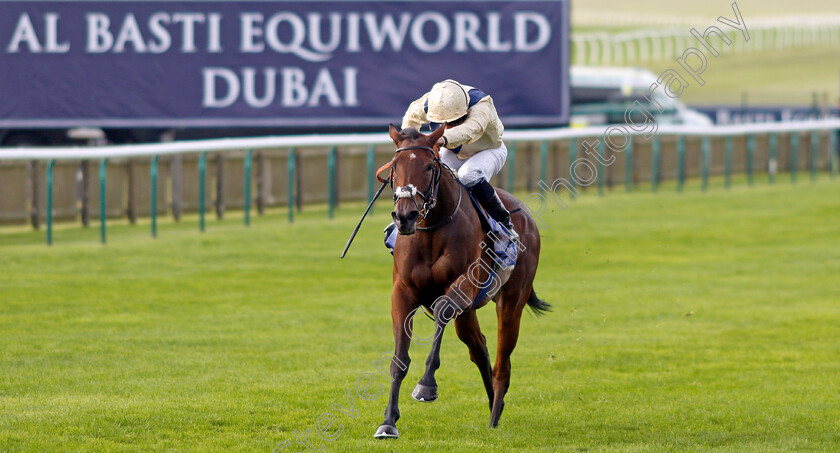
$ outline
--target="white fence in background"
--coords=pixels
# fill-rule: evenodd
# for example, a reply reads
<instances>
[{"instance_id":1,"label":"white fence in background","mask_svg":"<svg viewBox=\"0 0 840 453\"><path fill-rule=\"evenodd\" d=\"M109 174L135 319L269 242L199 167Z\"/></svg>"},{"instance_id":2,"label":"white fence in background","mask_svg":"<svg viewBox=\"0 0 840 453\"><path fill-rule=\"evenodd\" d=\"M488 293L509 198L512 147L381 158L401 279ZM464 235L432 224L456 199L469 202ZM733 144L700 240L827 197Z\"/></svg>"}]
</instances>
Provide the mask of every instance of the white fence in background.
<instances>
[{"instance_id":1,"label":"white fence in background","mask_svg":"<svg viewBox=\"0 0 840 453\"><path fill-rule=\"evenodd\" d=\"M577 33L572 35L573 63L584 65L622 65L679 58L688 47L702 48L701 44L690 34L691 24L685 28L649 29L617 33ZM840 17L829 16L822 18L809 18L805 20L783 20L763 21L749 25L750 40L745 42L742 33L736 30L730 32L727 27L718 25L732 41L732 45L727 45L717 36L710 38L710 43L722 53L737 53L747 51L780 51L808 47L831 46L840 44ZM705 30L704 22L698 20L694 26L701 35Z\"/></svg>"},{"instance_id":2,"label":"white fence in background","mask_svg":"<svg viewBox=\"0 0 840 453\"><path fill-rule=\"evenodd\" d=\"M223 217L231 184L243 190L235 195L244 213L244 225L249 225L252 199L261 215L265 206L279 206L277 188L285 185L289 221L293 221L295 209L301 210L307 196L310 201L327 200L329 218L341 200L371 198L375 187L376 161L383 163L392 157L390 139L386 133L365 134L311 135L207 140L138 145L48 148L0 148L0 221L29 219L37 230L43 217L46 221L46 243L52 244L53 217L76 218L77 213L86 227L99 210L100 242L106 243L106 219L125 216L133 223L139 215L150 215L152 236L157 237L157 216L167 212L170 200L173 218L179 220L183 208L199 214L199 229L203 232L210 199L219 218ZM772 184L778 170L788 170L794 183L798 170L809 169L813 181L822 170L836 177L838 170L838 135L840 119L701 127L662 125L652 137L649 130L637 131L622 125L573 129L511 130L504 133L509 151L508 162L495 183L510 190L536 190L536 182L579 174L573 168L580 162L598 158L597 187L600 195L615 182L623 182L628 191L637 183L648 180L655 192L660 181L674 178L680 191L687 177L701 175L703 191L708 187L710 174L724 174L726 187L730 185L732 172L745 171L751 185L754 171L765 168ZM208 186L207 153L213 154L215 198ZM139 186L150 192L147 211L139 211ZM345 181L337 171L341 160L351 173ZM604 171L604 158L609 155L611 160L623 162ZM309 155L309 177L302 172L303 155ZM146 160L147 179L134 170ZM605 149L605 143L622 143L623 150ZM222 169L226 160L239 179ZM800 140L808 146L799 160ZM92 165L98 160L98 185ZM597 157L589 151L593 146L600 149ZM611 157L622 150L623 160ZM621 139L620 135L633 135L634 139ZM788 144L780 147L782 136ZM43 181L38 172L45 171ZM686 138L692 142L690 151Z\"/></svg>"},{"instance_id":3,"label":"white fence in background","mask_svg":"<svg viewBox=\"0 0 840 453\"><path fill-rule=\"evenodd\" d=\"M362 134L343 134L301 135L247 138L201 140L148 144L81 147L42 147L0 148L0 161L63 160L94 160L98 159L148 157L223 151L318 147L390 144L391 140L386 133L366 133ZM775 123L762 123L705 127L672 125L659 125L655 134L662 136L706 136L713 137L740 136L752 134L795 133L814 131L840 131L840 119L829 119ZM505 142L523 142L565 140L603 136L608 126L597 126L584 128L561 128L505 131L504 138ZM646 135L649 131L638 131L624 127L633 136Z\"/></svg>"}]
</instances>

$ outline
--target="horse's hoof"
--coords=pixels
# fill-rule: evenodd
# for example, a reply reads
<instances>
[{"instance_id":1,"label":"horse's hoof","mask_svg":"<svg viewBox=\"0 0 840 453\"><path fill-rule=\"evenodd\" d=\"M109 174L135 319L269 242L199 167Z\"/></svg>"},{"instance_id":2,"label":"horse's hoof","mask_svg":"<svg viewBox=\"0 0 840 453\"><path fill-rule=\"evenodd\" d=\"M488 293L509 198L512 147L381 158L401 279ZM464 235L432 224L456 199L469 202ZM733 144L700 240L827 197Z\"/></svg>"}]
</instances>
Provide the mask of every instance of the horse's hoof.
<instances>
[{"instance_id":1,"label":"horse's hoof","mask_svg":"<svg viewBox=\"0 0 840 453\"><path fill-rule=\"evenodd\" d=\"M433 402L438 398L437 387L431 387L423 385L418 383L412 393L413 398L418 401L423 402Z\"/></svg>"},{"instance_id":2,"label":"horse's hoof","mask_svg":"<svg viewBox=\"0 0 840 453\"><path fill-rule=\"evenodd\" d=\"M375 434L374 433L374 438L381 439L387 439L392 438L394 439L399 438L399 432L395 426L387 425L381 425L377 430Z\"/></svg>"}]
</instances>

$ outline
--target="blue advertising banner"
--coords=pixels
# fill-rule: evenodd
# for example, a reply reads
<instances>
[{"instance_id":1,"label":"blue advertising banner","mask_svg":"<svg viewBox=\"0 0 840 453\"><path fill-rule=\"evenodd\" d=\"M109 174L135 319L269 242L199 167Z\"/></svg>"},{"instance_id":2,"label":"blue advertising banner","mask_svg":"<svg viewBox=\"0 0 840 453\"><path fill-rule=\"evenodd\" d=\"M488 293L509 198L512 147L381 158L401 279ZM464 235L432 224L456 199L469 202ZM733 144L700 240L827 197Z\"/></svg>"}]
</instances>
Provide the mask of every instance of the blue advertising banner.
<instances>
[{"instance_id":1,"label":"blue advertising banner","mask_svg":"<svg viewBox=\"0 0 840 453\"><path fill-rule=\"evenodd\" d=\"M0 1L0 127L72 127L367 126L399 122L408 104L430 89L436 81L452 78L490 93L506 126L563 124L568 121L569 1L317 1Z\"/></svg>"},{"instance_id":2,"label":"blue advertising banner","mask_svg":"<svg viewBox=\"0 0 840 453\"><path fill-rule=\"evenodd\" d=\"M694 108L712 119L715 124L721 125L797 121L815 120L840 117L840 109L834 108L812 107L766 106L700 106Z\"/></svg>"}]
</instances>

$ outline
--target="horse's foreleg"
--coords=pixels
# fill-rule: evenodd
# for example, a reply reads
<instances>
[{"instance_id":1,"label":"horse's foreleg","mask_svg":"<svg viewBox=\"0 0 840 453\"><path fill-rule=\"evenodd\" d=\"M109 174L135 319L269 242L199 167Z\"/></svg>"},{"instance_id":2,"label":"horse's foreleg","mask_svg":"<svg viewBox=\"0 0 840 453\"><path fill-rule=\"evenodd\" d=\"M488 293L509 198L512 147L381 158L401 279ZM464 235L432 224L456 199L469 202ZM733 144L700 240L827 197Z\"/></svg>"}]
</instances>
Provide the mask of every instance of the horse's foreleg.
<instances>
[{"instance_id":1,"label":"horse's foreleg","mask_svg":"<svg viewBox=\"0 0 840 453\"><path fill-rule=\"evenodd\" d=\"M477 318L475 310L471 310L458 317L455 322L456 331L460 339L468 346L471 360L475 363L479 370L488 396L490 408L492 411L494 396L491 365L485 337L482 333Z\"/></svg>"},{"instance_id":2,"label":"horse's foreleg","mask_svg":"<svg viewBox=\"0 0 840 453\"><path fill-rule=\"evenodd\" d=\"M493 381L494 395L490 423L491 427L497 427L504 405L504 397L509 387L511 366L510 357L516 345L518 339L522 309L525 303L506 303L506 299L514 302L513 297L503 297L502 303L497 304L498 331L496 363L493 369Z\"/></svg>"},{"instance_id":3,"label":"horse's foreleg","mask_svg":"<svg viewBox=\"0 0 840 453\"><path fill-rule=\"evenodd\" d=\"M394 359L391 360L390 375L392 379L388 404L385 411L385 419L374 435L377 438L396 438L400 436L395 424L400 417L398 403L400 386L407 372L410 362L410 358L408 353L411 339L406 329L412 327L412 319L408 319L414 307L409 301L399 300L400 294L395 290L392 300L392 320L395 343Z\"/></svg>"}]
</instances>

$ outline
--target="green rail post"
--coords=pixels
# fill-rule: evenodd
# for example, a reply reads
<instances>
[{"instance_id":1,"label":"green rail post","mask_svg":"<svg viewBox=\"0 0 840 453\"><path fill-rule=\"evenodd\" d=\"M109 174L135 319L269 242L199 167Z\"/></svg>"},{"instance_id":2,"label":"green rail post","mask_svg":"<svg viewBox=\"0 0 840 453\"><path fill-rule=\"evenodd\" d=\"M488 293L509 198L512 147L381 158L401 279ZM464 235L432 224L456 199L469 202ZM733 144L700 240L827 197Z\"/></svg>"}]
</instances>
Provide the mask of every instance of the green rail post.
<instances>
[{"instance_id":1,"label":"green rail post","mask_svg":"<svg viewBox=\"0 0 840 453\"><path fill-rule=\"evenodd\" d=\"M577 156L578 140L574 138L569 140L569 155L570 173L573 164L577 160ZM570 180L573 187L576 187L576 180L575 176L572 171L570 175Z\"/></svg>"},{"instance_id":2,"label":"green rail post","mask_svg":"<svg viewBox=\"0 0 840 453\"><path fill-rule=\"evenodd\" d=\"M512 193L514 189L515 174L515 170L516 142L511 142L508 151L508 173L507 190Z\"/></svg>"},{"instance_id":3,"label":"green rail post","mask_svg":"<svg viewBox=\"0 0 840 453\"><path fill-rule=\"evenodd\" d=\"M102 244L106 244L106 168L108 159L106 157L100 161L99 170L100 196L100 239Z\"/></svg>"},{"instance_id":4,"label":"green rail post","mask_svg":"<svg viewBox=\"0 0 840 453\"><path fill-rule=\"evenodd\" d=\"M151 236L156 239L157 235L157 187L158 165L159 156L156 155L152 158L150 168L151 190L151 205L150 209L151 223Z\"/></svg>"},{"instance_id":5,"label":"green rail post","mask_svg":"<svg viewBox=\"0 0 840 453\"><path fill-rule=\"evenodd\" d=\"M205 185L206 167L206 152L202 152L199 157L199 228L201 232L205 232L206 189Z\"/></svg>"},{"instance_id":6,"label":"green rail post","mask_svg":"<svg viewBox=\"0 0 840 453\"><path fill-rule=\"evenodd\" d=\"M250 226L251 193L252 163L252 158L253 150L249 149L246 154L244 161L244 226Z\"/></svg>"},{"instance_id":7,"label":"green rail post","mask_svg":"<svg viewBox=\"0 0 840 453\"><path fill-rule=\"evenodd\" d=\"M791 151L790 149L791 156L790 161L790 171L791 183L795 184L797 181L798 159L799 138L798 133L792 131L791 135L790 142Z\"/></svg>"},{"instance_id":8,"label":"green rail post","mask_svg":"<svg viewBox=\"0 0 840 453\"><path fill-rule=\"evenodd\" d=\"M685 178L685 136L681 135L678 139L677 144L677 191L682 192L684 184Z\"/></svg>"},{"instance_id":9,"label":"green rail post","mask_svg":"<svg viewBox=\"0 0 840 453\"><path fill-rule=\"evenodd\" d=\"M632 181L633 169L633 146L632 135L626 149L624 152L625 154L625 188L626 192L630 192L632 189L633 179Z\"/></svg>"},{"instance_id":10,"label":"green rail post","mask_svg":"<svg viewBox=\"0 0 840 453\"><path fill-rule=\"evenodd\" d=\"M755 136L751 133L747 138L747 177L749 185L753 185L754 177L753 179L754 170L755 140Z\"/></svg>"},{"instance_id":11,"label":"green rail post","mask_svg":"<svg viewBox=\"0 0 840 453\"><path fill-rule=\"evenodd\" d=\"M708 189L709 170L709 165L710 149L711 145L709 136L703 136L702 141L702 160L701 164L702 182L702 190L705 191Z\"/></svg>"},{"instance_id":12,"label":"green rail post","mask_svg":"<svg viewBox=\"0 0 840 453\"><path fill-rule=\"evenodd\" d=\"M838 130L829 131L829 155L830 177L834 178L838 170L838 157L837 140Z\"/></svg>"},{"instance_id":13,"label":"green rail post","mask_svg":"<svg viewBox=\"0 0 840 453\"><path fill-rule=\"evenodd\" d=\"M732 159L733 136L727 136L725 142L725 188L728 189L731 187Z\"/></svg>"},{"instance_id":14,"label":"green rail post","mask_svg":"<svg viewBox=\"0 0 840 453\"><path fill-rule=\"evenodd\" d=\"M598 153L599 153L598 164L598 176L597 174L598 190L599 196L604 196L605 170L604 162L605 156L605 140L599 140Z\"/></svg>"},{"instance_id":15,"label":"green rail post","mask_svg":"<svg viewBox=\"0 0 840 453\"><path fill-rule=\"evenodd\" d=\"M337 151L334 145L330 150L328 156L328 216L331 220L334 216L335 196L335 173L336 153Z\"/></svg>"},{"instance_id":16,"label":"green rail post","mask_svg":"<svg viewBox=\"0 0 840 453\"><path fill-rule=\"evenodd\" d=\"M811 136L810 145L810 173L812 182L816 181L817 177L817 159L819 143L819 131L812 131Z\"/></svg>"},{"instance_id":17,"label":"green rail post","mask_svg":"<svg viewBox=\"0 0 840 453\"><path fill-rule=\"evenodd\" d=\"M289 185L288 190L288 219L291 224L294 220L295 190L295 148L291 148L288 157L288 181Z\"/></svg>"},{"instance_id":18,"label":"green rail post","mask_svg":"<svg viewBox=\"0 0 840 453\"><path fill-rule=\"evenodd\" d=\"M47 245L52 245L53 202L53 168L56 160L50 160L47 166L46 183L47 196L46 205L46 237Z\"/></svg>"},{"instance_id":19,"label":"green rail post","mask_svg":"<svg viewBox=\"0 0 840 453\"><path fill-rule=\"evenodd\" d=\"M770 184L775 184L775 177L778 170L777 149L778 141L778 137L776 133L771 133L769 137L769 144L768 167L768 180Z\"/></svg>"},{"instance_id":20,"label":"green rail post","mask_svg":"<svg viewBox=\"0 0 840 453\"><path fill-rule=\"evenodd\" d=\"M651 145L652 156L651 179L651 188L652 192L657 192L658 188L660 161L661 146L660 136L656 134Z\"/></svg>"},{"instance_id":21,"label":"green rail post","mask_svg":"<svg viewBox=\"0 0 840 453\"><path fill-rule=\"evenodd\" d=\"M375 190L375 185L376 177L375 170L376 172L375 163L375 145L370 145L367 155L368 177L368 200L372 200L374 196ZM375 206L371 206L371 215L372 213Z\"/></svg>"},{"instance_id":22,"label":"green rail post","mask_svg":"<svg viewBox=\"0 0 840 453\"><path fill-rule=\"evenodd\" d=\"M540 180L546 181L547 173L548 151L548 141L542 141L540 149L540 159L541 163L540 172Z\"/></svg>"}]
</instances>

